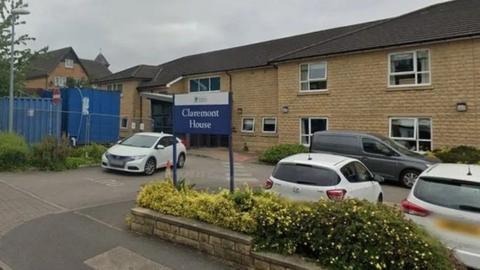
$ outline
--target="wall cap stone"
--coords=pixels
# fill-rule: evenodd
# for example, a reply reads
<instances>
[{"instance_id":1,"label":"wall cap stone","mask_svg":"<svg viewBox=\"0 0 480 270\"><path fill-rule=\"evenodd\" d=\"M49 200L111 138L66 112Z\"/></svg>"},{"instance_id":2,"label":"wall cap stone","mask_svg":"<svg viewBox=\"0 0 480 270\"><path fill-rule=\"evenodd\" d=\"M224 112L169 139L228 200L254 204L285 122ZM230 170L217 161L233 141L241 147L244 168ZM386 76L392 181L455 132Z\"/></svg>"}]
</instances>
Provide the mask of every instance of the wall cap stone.
<instances>
[{"instance_id":1,"label":"wall cap stone","mask_svg":"<svg viewBox=\"0 0 480 270\"><path fill-rule=\"evenodd\" d=\"M131 209L131 214L138 216L150 218L156 221L159 221L188 229L192 229L200 232L207 233L211 235L250 245L253 243L253 238L247 235L236 232L226 229L221 228L217 226L191 219L180 217L176 217L162 214L158 212L145 208L140 207L136 207Z\"/></svg>"},{"instance_id":2,"label":"wall cap stone","mask_svg":"<svg viewBox=\"0 0 480 270\"><path fill-rule=\"evenodd\" d=\"M284 255L275 253L263 252L252 252L253 259L256 259L277 265L279 265L289 269L298 270L326 270L313 262L308 261L304 258L296 255Z\"/></svg>"}]
</instances>

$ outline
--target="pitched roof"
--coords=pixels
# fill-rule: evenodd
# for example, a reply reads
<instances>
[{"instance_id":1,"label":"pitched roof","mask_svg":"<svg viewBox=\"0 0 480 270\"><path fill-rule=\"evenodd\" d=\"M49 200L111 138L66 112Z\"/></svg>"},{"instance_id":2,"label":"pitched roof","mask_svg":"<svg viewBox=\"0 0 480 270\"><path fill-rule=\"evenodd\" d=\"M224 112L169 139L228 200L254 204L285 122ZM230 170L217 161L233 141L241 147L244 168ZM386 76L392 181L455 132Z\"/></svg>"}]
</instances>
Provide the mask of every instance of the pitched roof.
<instances>
[{"instance_id":1,"label":"pitched roof","mask_svg":"<svg viewBox=\"0 0 480 270\"><path fill-rule=\"evenodd\" d=\"M141 64L143 65L138 65L112 74L108 76L98 78L95 82L102 82L119 80L130 79L151 80L155 76L159 69L159 66L149 65L145 65Z\"/></svg>"},{"instance_id":2,"label":"pitched roof","mask_svg":"<svg viewBox=\"0 0 480 270\"><path fill-rule=\"evenodd\" d=\"M108 66L95 60L81 59L79 59L81 64L84 68L90 80L94 80L98 78L104 77L109 75L113 73L108 69Z\"/></svg>"},{"instance_id":3,"label":"pitched roof","mask_svg":"<svg viewBox=\"0 0 480 270\"><path fill-rule=\"evenodd\" d=\"M61 49L50 51L39 55L33 58L30 64L30 66L26 76L27 79L31 79L46 76L52 71L53 71L60 61L69 53L73 52L73 47L67 47Z\"/></svg>"},{"instance_id":4,"label":"pitched roof","mask_svg":"<svg viewBox=\"0 0 480 270\"><path fill-rule=\"evenodd\" d=\"M109 63L103 54L100 52L96 57L94 60L94 61L102 64L106 66L107 67L111 66L110 65Z\"/></svg>"},{"instance_id":5,"label":"pitched roof","mask_svg":"<svg viewBox=\"0 0 480 270\"><path fill-rule=\"evenodd\" d=\"M480 35L480 21L477 16L480 12L480 0L457 0L434 5L411 12L394 18L335 28L284 38L242 46L187 56L159 65L157 72L151 80L142 83L141 87L159 86L164 85L181 76L265 66L278 62L304 58L352 52L425 42L476 36ZM110 75L121 79L115 74Z\"/></svg>"},{"instance_id":6,"label":"pitched roof","mask_svg":"<svg viewBox=\"0 0 480 270\"><path fill-rule=\"evenodd\" d=\"M80 64L87 74L90 79L94 79L112 74L108 67L101 63L93 60L79 59L72 47L67 47L61 49L50 51L43 54L38 55L33 58L30 64L29 69L27 72L27 79L32 79L40 77L48 76L58 65L61 61L67 57L72 57L76 59Z\"/></svg>"}]
</instances>

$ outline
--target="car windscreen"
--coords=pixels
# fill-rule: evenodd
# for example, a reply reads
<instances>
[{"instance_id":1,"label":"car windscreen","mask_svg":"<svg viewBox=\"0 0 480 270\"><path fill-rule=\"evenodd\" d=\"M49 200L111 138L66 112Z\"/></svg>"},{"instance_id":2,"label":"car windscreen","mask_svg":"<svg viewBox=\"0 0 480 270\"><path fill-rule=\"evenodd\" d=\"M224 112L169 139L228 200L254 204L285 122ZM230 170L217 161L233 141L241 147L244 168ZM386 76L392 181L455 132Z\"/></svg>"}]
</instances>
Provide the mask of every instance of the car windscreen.
<instances>
[{"instance_id":1,"label":"car windscreen","mask_svg":"<svg viewBox=\"0 0 480 270\"><path fill-rule=\"evenodd\" d=\"M148 148L152 147L154 144L158 139L159 138L155 136L145 135L133 135L120 143L121 145L128 146L137 147Z\"/></svg>"},{"instance_id":2,"label":"car windscreen","mask_svg":"<svg viewBox=\"0 0 480 270\"><path fill-rule=\"evenodd\" d=\"M420 177L417 181L414 191L414 196L423 201L436 205L449 208L480 213L480 183L449 179L429 177Z\"/></svg>"},{"instance_id":3,"label":"car windscreen","mask_svg":"<svg viewBox=\"0 0 480 270\"><path fill-rule=\"evenodd\" d=\"M325 168L318 167L310 165L290 163L279 163L274 170L272 176L277 179L284 181L296 183L300 184L320 186L331 186L335 185L339 183L340 179L336 172L332 170Z\"/></svg>"}]
</instances>

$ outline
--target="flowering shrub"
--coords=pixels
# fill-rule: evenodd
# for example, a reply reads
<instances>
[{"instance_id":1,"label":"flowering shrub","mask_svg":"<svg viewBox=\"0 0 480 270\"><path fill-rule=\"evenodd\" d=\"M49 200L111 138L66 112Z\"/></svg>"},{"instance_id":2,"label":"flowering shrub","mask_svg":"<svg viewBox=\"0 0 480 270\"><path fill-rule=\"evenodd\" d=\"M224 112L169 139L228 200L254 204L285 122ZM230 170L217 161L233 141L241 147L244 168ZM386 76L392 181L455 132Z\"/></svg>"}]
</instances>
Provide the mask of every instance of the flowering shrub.
<instances>
[{"instance_id":1,"label":"flowering shrub","mask_svg":"<svg viewBox=\"0 0 480 270\"><path fill-rule=\"evenodd\" d=\"M443 162L450 163L480 164L480 150L474 147L468 146L458 146L451 148L444 148L433 150L432 154L438 158Z\"/></svg>"},{"instance_id":2,"label":"flowering shrub","mask_svg":"<svg viewBox=\"0 0 480 270\"><path fill-rule=\"evenodd\" d=\"M310 258L331 269L453 269L453 265L449 258L449 253L441 244L412 222L405 219L400 211L390 207L368 203L364 201L350 200L339 202L323 200L313 203L288 201L270 193L256 193L249 189L239 190L232 194L225 191L213 194L195 191L190 188L176 189L169 180L147 184L141 190L137 198L138 206L152 209L168 215L181 216L199 220L232 230L249 234L254 237L257 250L267 250L287 254L295 253Z\"/></svg>"}]
</instances>

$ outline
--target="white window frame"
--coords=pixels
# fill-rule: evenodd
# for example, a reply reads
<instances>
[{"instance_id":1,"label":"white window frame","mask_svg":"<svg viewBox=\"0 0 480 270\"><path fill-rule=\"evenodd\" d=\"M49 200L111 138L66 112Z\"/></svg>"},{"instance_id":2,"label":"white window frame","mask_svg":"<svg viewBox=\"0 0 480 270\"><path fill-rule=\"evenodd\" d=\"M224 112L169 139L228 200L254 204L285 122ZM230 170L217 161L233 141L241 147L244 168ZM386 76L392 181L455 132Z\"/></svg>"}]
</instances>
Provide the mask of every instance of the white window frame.
<instances>
[{"instance_id":1,"label":"white window frame","mask_svg":"<svg viewBox=\"0 0 480 270\"><path fill-rule=\"evenodd\" d=\"M129 118L127 117L121 117L120 120L120 129L124 130L128 129L129 125ZM126 119L126 126L121 125L123 124L123 120Z\"/></svg>"},{"instance_id":2,"label":"white window frame","mask_svg":"<svg viewBox=\"0 0 480 270\"><path fill-rule=\"evenodd\" d=\"M302 92L323 92L328 91L328 68L327 61L320 61L318 62L302 63L298 65L299 73L299 91ZM314 65L312 64L324 64L325 68L325 77L321 79L310 79L309 77L310 69L310 65ZM323 81L327 82L327 87L324 89L302 90L302 83L307 83L310 89L310 82L316 82L318 81ZM301 74L303 65L307 65L307 79L302 81Z\"/></svg>"},{"instance_id":3,"label":"white window frame","mask_svg":"<svg viewBox=\"0 0 480 270\"><path fill-rule=\"evenodd\" d=\"M419 149L420 142L430 142L431 150L433 150L433 125L432 118L430 117L424 117L418 116L420 117L390 117L389 120L389 138L393 140L406 141L415 141L416 149L415 153L416 152L423 153ZM398 137L393 137L392 132L392 121L396 119L405 120L414 120L414 138ZM418 126L419 119L429 119L430 121L430 139L420 139L419 136L419 131Z\"/></svg>"},{"instance_id":4,"label":"white window frame","mask_svg":"<svg viewBox=\"0 0 480 270\"><path fill-rule=\"evenodd\" d=\"M262 120L262 133L264 133L275 134L277 131L277 117L263 117ZM266 131L264 130L265 120L267 119L274 119L275 123L275 127L274 131Z\"/></svg>"},{"instance_id":5,"label":"white window frame","mask_svg":"<svg viewBox=\"0 0 480 270\"><path fill-rule=\"evenodd\" d=\"M74 60L72 59L65 59L65 68L74 68Z\"/></svg>"},{"instance_id":6,"label":"white window frame","mask_svg":"<svg viewBox=\"0 0 480 270\"><path fill-rule=\"evenodd\" d=\"M389 88L397 88L417 86L430 86L432 83L431 57L430 49L415 49L417 50L404 51L394 52L388 54L388 73L387 82ZM408 53L412 53L414 58L413 65L414 63L413 71L403 72L398 72L392 73L391 68L391 59L393 55L400 54L406 54ZM398 75L408 75L411 74L415 74L414 84L405 84L399 85L391 84L391 76ZM426 50L428 57L428 71L417 71L417 52ZM418 83L418 74L429 74L429 83Z\"/></svg>"},{"instance_id":7,"label":"white window frame","mask_svg":"<svg viewBox=\"0 0 480 270\"><path fill-rule=\"evenodd\" d=\"M67 83L67 78L64 76L55 76L54 79L54 85L58 87L65 87ZM61 81L62 83L59 82Z\"/></svg>"},{"instance_id":8,"label":"white window frame","mask_svg":"<svg viewBox=\"0 0 480 270\"><path fill-rule=\"evenodd\" d=\"M244 133L254 133L255 131L255 117L252 117L246 116L241 118L241 132ZM253 126L252 124L253 129L251 130L244 130L244 120L246 120L247 119L252 119L253 121Z\"/></svg>"},{"instance_id":9,"label":"white window frame","mask_svg":"<svg viewBox=\"0 0 480 270\"><path fill-rule=\"evenodd\" d=\"M326 130L329 130L329 119L326 117L300 117L299 120L299 135L300 133L299 140L300 144L304 145L304 146L309 147L310 145L311 141L310 140L313 134L311 132L311 121L314 120L325 120L326 122ZM309 134L304 134L302 130L302 125L303 119L308 119L309 129ZM310 143L306 144L305 144L302 142L302 138L307 136L310 138L309 141Z\"/></svg>"},{"instance_id":10,"label":"white window frame","mask_svg":"<svg viewBox=\"0 0 480 270\"><path fill-rule=\"evenodd\" d=\"M203 92L220 92L221 90L221 77L219 76L205 76L207 77L202 77L190 78L188 81L188 90L189 94L191 92L190 85L190 81L194 80L209 79L209 87L208 85L209 90L207 91L200 91L194 92L192 93ZM211 86L210 79L212 79L213 78L219 78L220 84L220 89L218 90L210 90Z\"/></svg>"}]
</instances>

